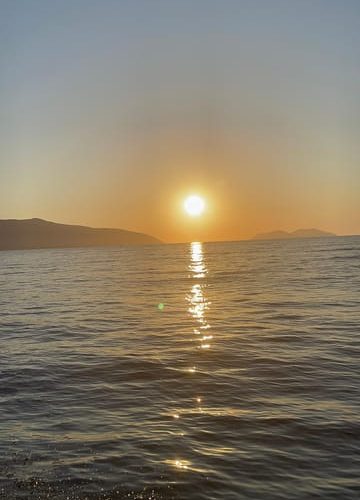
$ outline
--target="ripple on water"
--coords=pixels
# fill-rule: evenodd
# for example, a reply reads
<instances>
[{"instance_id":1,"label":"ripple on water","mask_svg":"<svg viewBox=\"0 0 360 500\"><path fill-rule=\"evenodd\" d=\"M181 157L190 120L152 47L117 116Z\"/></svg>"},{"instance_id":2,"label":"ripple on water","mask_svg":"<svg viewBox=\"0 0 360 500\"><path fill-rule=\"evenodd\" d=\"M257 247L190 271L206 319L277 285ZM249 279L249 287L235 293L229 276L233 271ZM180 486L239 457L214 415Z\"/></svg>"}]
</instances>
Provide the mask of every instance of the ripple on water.
<instances>
[{"instance_id":1,"label":"ripple on water","mask_svg":"<svg viewBox=\"0 0 360 500\"><path fill-rule=\"evenodd\" d=\"M359 274L360 237L333 239L177 245L136 248L101 248L0 253L0 333L3 340L0 369L0 498L89 499L167 499L194 500L285 499L304 500L315 498L355 500L359 498L360 454L360 387L358 326L360 322Z\"/></svg>"}]
</instances>

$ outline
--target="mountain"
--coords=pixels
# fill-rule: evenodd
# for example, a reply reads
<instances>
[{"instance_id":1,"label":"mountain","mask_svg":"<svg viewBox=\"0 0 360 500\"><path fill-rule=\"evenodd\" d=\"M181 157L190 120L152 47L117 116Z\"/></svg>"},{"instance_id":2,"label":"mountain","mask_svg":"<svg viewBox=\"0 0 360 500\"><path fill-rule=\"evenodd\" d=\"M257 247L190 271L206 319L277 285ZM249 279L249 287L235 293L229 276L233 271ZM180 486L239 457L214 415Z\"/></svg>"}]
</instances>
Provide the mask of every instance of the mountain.
<instances>
[{"instance_id":1,"label":"mountain","mask_svg":"<svg viewBox=\"0 0 360 500\"><path fill-rule=\"evenodd\" d=\"M4 220L0 220L0 250L30 249L43 248L87 247L92 246L140 245L157 244L161 243L161 241L151 236L145 234L119 229L111 229L93 228L84 226L61 224L47 221L40 219L34 218L32 219L18 220L14 219Z\"/></svg>"},{"instance_id":2,"label":"mountain","mask_svg":"<svg viewBox=\"0 0 360 500\"><path fill-rule=\"evenodd\" d=\"M306 238L311 237L309 238L322 237L333 237L337 235L334 233L328 232L313 228L310 229L299 229L290 233L291 237L300 238Z\"/></svg>"},{"instance_id":3,"label":"mountain","mask_svg":"<svg viewBox=\"0 0 360 500\"><path fill-rule=\"evenodd\" d=\"M305 238L311 238L328 237L332 237L336 236L336 234L328 232L313 228L309 229L299 229L292 232L280 231L275 231L264 233L260 233L256 235L253 239L261 240L266 239L282 239Z\"/></svg>"}]
</instances>

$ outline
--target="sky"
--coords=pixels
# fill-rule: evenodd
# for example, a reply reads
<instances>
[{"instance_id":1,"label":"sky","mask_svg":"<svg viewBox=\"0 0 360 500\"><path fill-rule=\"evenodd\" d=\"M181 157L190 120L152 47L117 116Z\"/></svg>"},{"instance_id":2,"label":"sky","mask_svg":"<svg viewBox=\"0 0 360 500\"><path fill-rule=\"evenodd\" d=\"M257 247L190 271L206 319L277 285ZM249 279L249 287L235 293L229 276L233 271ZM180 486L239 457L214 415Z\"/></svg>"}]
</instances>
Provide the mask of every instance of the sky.
<instances>
[{"instance_id":1,"label":"sky","mask_svg":"<svg viewBox=\"0 0 360 500\"><path fill-rule=\"evenodd\" d=\"M360 234L360 1L354 0L157 0L0 0L0 218L41 218L64 223L121 228L149 233L167 242L199 240L234 240L253 237L258 232L314 227L342 234ZM182 209L183 198L195 192L206 199L207 209L202 217L189 218Z\"/></svg>"}]
</instances>

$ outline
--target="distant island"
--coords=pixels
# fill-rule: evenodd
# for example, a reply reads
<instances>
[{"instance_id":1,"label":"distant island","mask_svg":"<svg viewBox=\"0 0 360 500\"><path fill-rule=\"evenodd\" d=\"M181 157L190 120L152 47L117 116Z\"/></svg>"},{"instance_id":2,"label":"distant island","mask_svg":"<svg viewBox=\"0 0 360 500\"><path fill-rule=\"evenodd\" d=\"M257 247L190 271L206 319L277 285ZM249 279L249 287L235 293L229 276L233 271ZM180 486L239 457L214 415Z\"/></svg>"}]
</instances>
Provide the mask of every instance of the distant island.
<instances>
[{"instance_id":1,"label":"distant island","mask_svg":"<svg viewBox=\"0 0 360 500\"><path fill-rule=\"evenodd\" d=\"M329 232L324 231L317 229L312 228L310 229L299 229L292 232L280 231L275 231L257 234L253 239L259 240L270 239L283 239L306 238L312 238L331 237L335 237L336 234Z\"/></svg>"},{"instance_id":2,"label":"distant island","mask_svg":"<svg viewBox=\"0 0 360 500\"><path fill-rule=\"evenodd\" d=\"M0 220L0 250L10 250L52 248L80 247L101 246L134 245L140 245L159 244L161 241L149 235L120 229L112 229L94 228L85 226L61 224L48 221L37 218L21 220L14 219Z\"/></svg>"}]
</instances>

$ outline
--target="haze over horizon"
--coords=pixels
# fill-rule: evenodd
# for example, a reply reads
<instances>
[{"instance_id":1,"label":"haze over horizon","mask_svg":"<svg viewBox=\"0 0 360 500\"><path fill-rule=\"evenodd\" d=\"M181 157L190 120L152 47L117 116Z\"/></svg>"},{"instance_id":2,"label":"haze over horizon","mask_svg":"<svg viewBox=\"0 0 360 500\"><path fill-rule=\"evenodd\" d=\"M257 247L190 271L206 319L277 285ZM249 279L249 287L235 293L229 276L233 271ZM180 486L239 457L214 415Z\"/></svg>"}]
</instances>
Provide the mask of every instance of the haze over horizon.
<instances>
[{"instance_id":1,"label":"haze over horizon","mask_svg":"<svg viewBox=\"0 0 360 500\"><path fill-rule=\"evenodd\" d=\"M2 0L0 59L0 103L3 117L0 123L0 219L36 217L60 223L119 228L146 233L168 242L196 240L233 240L251 238L257 233L313 227L339 234L360 234L360 148L358 139L360 102L360 3L354 0L326 0L290 2L283 0L234 1L194 0L103 1L67 0L55 4L42 0L17 1ZM206 199L207 209L201 218L187 218L181 206L185 197L196 192Z\"/></svg>"}]
</instances>

